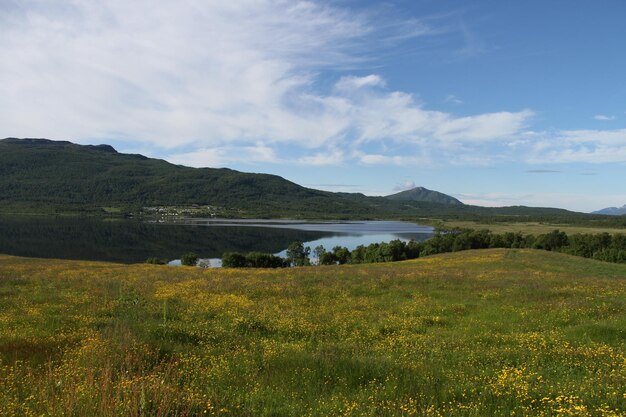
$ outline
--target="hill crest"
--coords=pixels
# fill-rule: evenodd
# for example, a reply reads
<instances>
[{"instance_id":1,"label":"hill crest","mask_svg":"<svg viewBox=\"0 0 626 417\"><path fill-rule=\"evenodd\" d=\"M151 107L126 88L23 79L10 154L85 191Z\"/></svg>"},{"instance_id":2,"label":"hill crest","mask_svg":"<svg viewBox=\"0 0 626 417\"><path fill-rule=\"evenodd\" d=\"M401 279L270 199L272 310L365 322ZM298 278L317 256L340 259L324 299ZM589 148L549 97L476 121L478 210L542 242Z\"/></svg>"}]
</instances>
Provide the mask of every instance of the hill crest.
<instances>
[{"instance_id":1,"label":"hill crest","mask_svg":"<svg viewBox=\"0 0 626 417\"><path fill-rule=\"evenodd\" d=\"M463 203L457 199L441 192L430 190L424 187L419 186L414 188L386 196L387 199L405 201L416 201L429 202L454 205L463 205Z\"/></svg>"},{"instance_id":2,"label":"hill crest","mask_svg":"<svg viewBox=\"0 0 626 417\"><path fill-rule=\"evenodd\" d=\"M621 207L610 207L595 211L590 214L610 215L617 216L625 215L626 213L626 205L625 205Z\"/></svg>"}]
</instances>

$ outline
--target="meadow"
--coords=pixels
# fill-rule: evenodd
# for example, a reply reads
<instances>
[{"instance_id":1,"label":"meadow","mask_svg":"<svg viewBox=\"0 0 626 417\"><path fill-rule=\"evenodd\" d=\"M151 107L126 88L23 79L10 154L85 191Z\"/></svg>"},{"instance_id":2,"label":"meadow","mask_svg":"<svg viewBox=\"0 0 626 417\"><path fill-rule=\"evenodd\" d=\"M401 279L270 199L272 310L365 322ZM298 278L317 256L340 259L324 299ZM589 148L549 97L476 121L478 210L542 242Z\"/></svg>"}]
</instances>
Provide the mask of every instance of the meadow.
<instances>
[{"instance_id":1,"label":"meadow","mask_svg":"<svg viewBox=\"0 0 626 417\"><path fill-rule=\"evenodd\" d=\"M626 265L605 263L558 253L525 249L491 249L444 254L396 263L306 267L274 270L258 269L205 270L197 268L34 259L0 256L0 416L193 416L198 415L251 416L626 416Z\"/></svg>"},{"instance_id":2,"label":"meadow","mask_svg":"<svg viewBox=\"0 0 626 417\"><path fill-rule=\"evenodd\" d=\"M489 222L483 221L459 220L448 220L420 219L423 224L429 224L444 229L453 229L457 228L462 229L489 230L494 233L500 234L510 232L514 233L531 234L537 235L547 233L557 229L570 235L579 233L586 234L608 233L610 234L625 233L626 229L618 223L621 219L619 217L615 219L611 218L606 220L606 224L599 223L594 225L592 219L587 223L580 224L570 223L565 220L561 222L517 221L493 221ZM615 224L610 223L612 220Z\"/></svg>"}]
</instances>

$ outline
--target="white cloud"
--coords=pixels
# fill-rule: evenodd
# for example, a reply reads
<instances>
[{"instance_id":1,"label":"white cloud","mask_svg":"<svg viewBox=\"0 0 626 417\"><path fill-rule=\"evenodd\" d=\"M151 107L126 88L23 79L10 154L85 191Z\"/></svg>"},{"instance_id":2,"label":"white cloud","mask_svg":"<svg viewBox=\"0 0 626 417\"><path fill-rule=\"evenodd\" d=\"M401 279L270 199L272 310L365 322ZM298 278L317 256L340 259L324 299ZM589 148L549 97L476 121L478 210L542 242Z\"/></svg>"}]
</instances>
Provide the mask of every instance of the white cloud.
<instances>
[{"instance_id":1,"label":"white cloud","mask_svg":"<svg viewBox=\"0 0 626 417\"><path fill-rule=\"evenodd\" d=\"M244 161L250 163L276 163L280 161L273 149L262 144L258 144L254 146L242 146L232 147L226 146L210 148L203 148L188 152L172 155L166 159L175 164L196 167L226 167L230 164Z\"/></svg>"},{"instance_id":2,"label":"white cloud","mask_svg":"<svg viewBox=\"0 0 626 417\"><path fill-rule=\"evenodd\" d=\"M281 155L271 147L260 143L253 145L230 145L199 149L188 152L172 154L166 158L171 163L195 167L228 167L234 164L245 164L252 165L263 163L289 165L312 165L316 166L331 165L340 165L344 160L344 155L342 151L337 149L331 149L311 155L294 158Z\"/></svg>"},{"instance_id":3,"label":"white cloud","mask_svg":"<svg viewBox=\"0 0 626 417\"><path fill-rule=\"evenodd\" d=\"M626 162L626 128L617 130L566 130L553 133L543 133L535 135L527 144L529 147L526 160L531 163L615 163Z\"/></svg>"},{"instance_id":4,"label":"white cloud","mask_svg":"<svg viewBox=\"0 0 626 417\"><path fill-rule=\"evenodd\" d=\"M449 95L445 98L444 103L450 103L458 105L461 105L465 103L462 100L456 96L451 94L452 95Z\"/></svg>"},{"instance_id":5,"label":"white cloud","mask_svg":"<svg viewBox=\"0 0 626 417\"><path fill-rule=\"evenodd\" d=\"M357 153L355 156L359 162L365 165L395 165L399 166L414 165L419 163L420 159L417 157L408 156L390 155L376 154Z\"/></svg>"},{"instance_id":6,"label":"white cloud","mask_svg":"<svg viewBox=\"0 0 626 417\"><path fill-rule=\"evenodd\" d=\"M366 87L385 86L386 82L379 75L371 74L363 77L349 76L344 76L336 83L335 88L340 91L350 91Z\"/></svg>"},{"instance_id":7,"label":"white cloud","mask_svg":"<svg viewBox=\"0 0 626 417\"><path fill-rule=\"evenodd\" d=\"M344 155L342 151L334 149L329 151L325 153L319 153L309 156L305 156L297 159L298 164L313 165L319 166L328 165L337 165L341 164L344 160Z\"/></svg>"},{"instance_id":8,"label":"white cloud","mask_svg":"<svg viewBox=\"0 0 626 417\"><path fill-rule=\"evenodd\" d=\"M505 112L491 113L474 116L459 118L449 118L445 122L438 126L435 132L435 137L448 141L471 142L477 142L506 139L511 137L520 132L526 125L528 121L534 114L531 110L524 110L523 111L514 113L510 112Z\"/></svg>"},{"instance_id":9,"label":"white cloud","mask_svg":"<svg viewBox=\"0 0 626 417\"><path fill-rule=\"evenodd\" d=\"M398 192L412 189L416 187L416 185L414 181L410 180L405 180L405 181L401 183L396 185L393 189L394 192Z\"/></svg>"},{"instance_id":10,"label":"white cloud","mask_svg":"<svg viewBox=\"0 0 626 417\"><path fill-rule=\"evenodd\" d=\"M83 142L127 141L129 147L168 149L172 160L190 164L219 165L247 157L252 161L285 161L275 155L284 144L297 147L305 154L298 161L313 164L339 164L347 155L366 164L409 164L421 160L421 156L369 154L358 150L366 142L397 141L432 150L433 155L464 143L470 153L483 143L514 140L534 114L530 111L487 113L464 117L427 109L406 92L387 90L385 81L379 74L340 76L331 91L324 94L318 87L322 71L341 69L344 74L400 40L438 34L425 20L389 21L372 13L350 11L322 2L295 0L243 0L232 2L194 0L168 1L120 1L95 2L66 0L53 3L28 0L0 5L0 117L0 136L45 137ZM182 155L176 149L195 149Z\"/></svg>"},{"instance_id":11,"label":"white cloud","mask_svg":"<svg viewBox=\"0 0 626 417\"><path fill-rule=\"evenodd\" d=\"M32 1L22 3L23 13L7 10L0 33L0 46L4 56L0 67L1 89L4 110L0 119L3 129L9 134L74 138L117 137L149 142L162 147L173 147L200 141L207 145L237 140L306 141L322 142L338 133L325 114L310 115L305 109L297 110L298 105L308 107L308 102L301 97L314 80L311 70L329 65L338 66L355 63L360 57L349 52L358 40L370 32L365 17L349 15L342 10L304 1L261 1L211 2L188 0L178 2L114 1L107 2L59 2L55 8Z\"/></svg>"},{"instance_id":12,"label":"white cloud","mask_svg":"<svg viewBox=\"0 0 626 417\"><path fill-rule=\"evenodd\" d=\"M600 114L594 116L594 119L600 121L610 121L615 120L615 116L609 116Z\"/></svg>"}]
</instances>

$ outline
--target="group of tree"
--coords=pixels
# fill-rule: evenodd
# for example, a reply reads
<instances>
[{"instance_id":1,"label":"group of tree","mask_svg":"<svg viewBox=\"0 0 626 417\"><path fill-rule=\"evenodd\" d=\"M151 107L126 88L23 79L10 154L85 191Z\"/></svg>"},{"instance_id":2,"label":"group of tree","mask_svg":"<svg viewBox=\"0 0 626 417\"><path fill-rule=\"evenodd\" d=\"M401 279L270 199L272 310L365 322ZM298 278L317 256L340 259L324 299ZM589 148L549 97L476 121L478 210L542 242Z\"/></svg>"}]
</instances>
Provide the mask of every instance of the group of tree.
<instances>
[{"instance_id":1,"label":"group of tree","mask_svg":"<svg viewBox=\"0 0 626 417\"><path fill-rule=\"evenodd\" d=\"M206 268L210 266L208 260L204 259L200 259L198 255L194 252L189 252L181 255L181 265L186 266L197 266ZM152 264L159 264L163 265L169 262L166 258L151 257L146 259L145 263Z\"/></svg>"},{"instance_id":2,"label":"group of tree","mask_svg":"<svg viewBox=\"0 0 626 417\"><path fill-rule=\"evenodd\" d=\"M283 258L272 254L260 252L250 252L245 254L238 252L225 252L222 257L222 267L239 268L245 267L252 268L280 268L290 266L287 262L287 260Z\"/></svg>"},{"instance_id":3,"label":"group of tree","mask_svg":"<svg viewBox=\"0 0 626 417\"><path fill-rule=\"evenodd\" d=\"M310 258L311 250L300 242L294 242L288 247L286 259L275 255L253 252L246 254L231 252L225 253L221 263L225 267L268 267L272 268L293 266L351 264L389 262L413 259L423 256L474 249L501 248L529 248L560 252L609 262L626 263L626 235L618 234L612 235L607 233L597 234L576 234L569 236L564 232L557 230L544 234L537 235L509 232L498 235L487 230L453 229L455 230L438 230L431 239L419 242L413 240L406 242L397 239L389 242L373 243L367 246L360 245L351 251L347 247L337 246L328 251L322 246L317 246L313 251L313 263Z\"/></svg>"}]
</instances>

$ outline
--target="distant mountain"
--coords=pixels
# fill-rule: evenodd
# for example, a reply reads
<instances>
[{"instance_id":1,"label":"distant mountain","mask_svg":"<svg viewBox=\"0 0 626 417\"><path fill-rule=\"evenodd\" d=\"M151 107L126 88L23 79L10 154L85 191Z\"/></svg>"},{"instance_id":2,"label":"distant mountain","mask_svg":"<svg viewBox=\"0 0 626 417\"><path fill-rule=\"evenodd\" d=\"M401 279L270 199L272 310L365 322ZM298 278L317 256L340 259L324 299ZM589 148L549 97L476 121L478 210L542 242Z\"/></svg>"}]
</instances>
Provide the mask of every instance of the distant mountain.
<instances>
[{"instance_id":1,"label":"distant mountain","mask_svg":"<svg viewBox=\"0 0 626 417\"><path fill-rule=\"evenodd\" d=\"M355 193L336 193L307 188L275 175L246 173L224 168L191 168L140 155L119 153L109 145L78 145L70 142L41 139L8 139L0 140L0 213L102 213L105 209L109 211L136 212L142 207L159 206L211 206L220 208L220 214L236 217L343 219L414 219L428 217L491 221L497 216L498 221L586 221L594 216L554 208L513 207L492 208L466 205L450 196L422 188L406 191L385 197L371 197Z\"/></svg>"},{"instance_id":2,"label":"distant mountain","mask_svg":"<svg viewBox=\"0 0 626 417\"><path fill-rule=\"evenodd\" d=\"M418 211L441 212L439 205L426 203L401 204L381 197L367 197L361 194L335 193L307 188L275 175L238 172L230 169L194 168L171 164L163 160L153 159L140 155L119 153L109 145L80 145L65 141L54 141L46 139L24 139L8 138L0 141L0 211L10 212L69 211L100 210L104 207L124 207L209 205L221 208L232 216L251 215L263 216L368 218L413 215Z\"/></svg>"},{"instance_id":3,"label":"distant mountain","mask_svg":"<svg viewBox=\"0 0 626 417\"><path fill-rule=\"evenodd\" d=\"M616 207L611 207L592 212L591 214L610 215L618 216L626 214L626 205L623 206L618 208Z\"/></svg>"},{"instance_id":4,"label":"distant mountain","mask_svg":"<svg viewBox=\"0 0 626 417\"><path fill-rule=\"evenodd\" d=\"M423 187L417 187L412 189L403 191L398 193L386 196L385 198L393 200L408 201L430 202L435 203L457 205L463 205L463 203L457 199L448 195L435 191L430 190Z\"/></svg>"}]
</instances>

